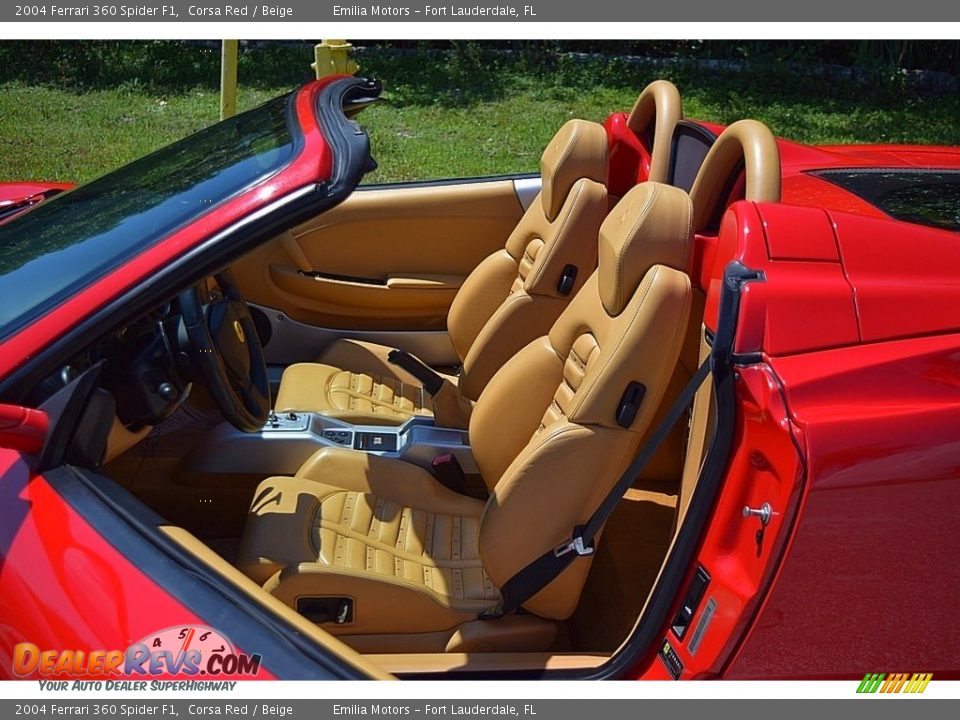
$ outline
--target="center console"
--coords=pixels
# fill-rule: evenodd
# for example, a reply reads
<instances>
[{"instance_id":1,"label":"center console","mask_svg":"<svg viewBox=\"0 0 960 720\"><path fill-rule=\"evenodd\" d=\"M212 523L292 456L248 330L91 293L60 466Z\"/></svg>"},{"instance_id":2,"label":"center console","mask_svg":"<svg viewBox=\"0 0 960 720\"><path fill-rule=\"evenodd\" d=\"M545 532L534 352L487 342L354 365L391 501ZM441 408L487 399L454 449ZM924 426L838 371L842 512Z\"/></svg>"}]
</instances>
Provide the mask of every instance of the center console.
<instances>
[{"instance_id":1,"label":"center console","mask_svg":"<svg viewBox=\"0 0 960 720\"><path fill-rule=\"evenodd\" d=\"M186 472L249 475L293 475L312 454L322 447L342 447L399 459L420 465L429 470L434 459L440 455L453 454L466 474L478 473L472 454L467 432L463 430L436 427L432 418L415 416L398 426L353 425L338 419L314 413L292 412L271 415L264 427L257 433L244 433L225 423L211 430L183 460L181 470Z\"/></svg>"}]
</instances>

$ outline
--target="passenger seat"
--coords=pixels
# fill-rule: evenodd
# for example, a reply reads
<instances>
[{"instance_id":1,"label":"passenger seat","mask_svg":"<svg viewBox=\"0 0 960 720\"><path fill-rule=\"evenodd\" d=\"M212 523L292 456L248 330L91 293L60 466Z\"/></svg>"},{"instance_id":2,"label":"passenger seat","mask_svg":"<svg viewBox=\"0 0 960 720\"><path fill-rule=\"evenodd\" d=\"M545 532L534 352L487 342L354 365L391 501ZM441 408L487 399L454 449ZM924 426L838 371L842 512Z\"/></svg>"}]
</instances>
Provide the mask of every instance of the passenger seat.
<instances>
[{"instance_id":1,"label":"passenger seat","mask_svg":"<svg viewBox=\"0 0 960 720\"><path fill-rule=\"evenodd\" d=\"M559 627L576 609L593 557L582 557L522 605L525 612L495 620L477 619L501 600L500 589L520 570L570 536L571 529L587 521L631 461L654 422L678 360L690 315L691 203L684 190L646 182L630 190L605 220L598 234L599 266L554 325L511 358L485 389L470 420L469 432L475 460L490 494L486 503L450 490L421 467L404 461L346 448L321 448L293 476L268 478L257 489L241 541L237 567L287 605L311 615L329 631L362 652L449 652L544 651L551 647ZM324 610L333 602L343 616L334 622Z\"/></svg>"}]
</instances>

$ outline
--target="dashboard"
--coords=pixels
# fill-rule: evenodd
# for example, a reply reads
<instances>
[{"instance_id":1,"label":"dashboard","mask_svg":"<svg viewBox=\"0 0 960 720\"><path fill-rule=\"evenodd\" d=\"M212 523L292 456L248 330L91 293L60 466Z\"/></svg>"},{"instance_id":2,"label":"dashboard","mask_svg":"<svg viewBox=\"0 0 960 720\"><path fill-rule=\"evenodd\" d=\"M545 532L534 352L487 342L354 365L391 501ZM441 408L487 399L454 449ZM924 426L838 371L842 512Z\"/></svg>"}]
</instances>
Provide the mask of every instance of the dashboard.
<instances>
[{"instance_id":1,"label":"dashboard","mask_svg":"<svg viewBox=\"0 0 960 720\"><path fill-rule=\"evenodd\" d=\"M116 405L116 416L123 425L133 431L157 424L171 415L188 396L194 376L186 349L179 307L175 301L159 307L127 326L96 341L41 383L34 393L38 405L84 373L100 365L98 386L110 393Z\"/></svg>"}]
</instances>

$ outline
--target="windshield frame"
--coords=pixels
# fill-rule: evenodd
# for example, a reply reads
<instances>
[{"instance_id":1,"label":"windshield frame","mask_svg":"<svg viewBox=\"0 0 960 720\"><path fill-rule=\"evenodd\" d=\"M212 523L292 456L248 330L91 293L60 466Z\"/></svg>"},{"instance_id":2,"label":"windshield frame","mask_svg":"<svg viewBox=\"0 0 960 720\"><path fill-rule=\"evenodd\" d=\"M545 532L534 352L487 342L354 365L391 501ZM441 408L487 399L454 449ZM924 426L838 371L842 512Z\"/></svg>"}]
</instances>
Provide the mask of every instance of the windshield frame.
<instances>
[{"instance_id":1,"label":"windshield frame","mask_svg":"<svg viewBox=\"0 0 960 720\"><path fill-rule=\"evenodd\" d=\"M77 192L82 193L91 186L108 183L112 177L122 178L137 166L150 167L150 161L169 156L186 146L199 135L225 123L240 122L236 118L250 117L274 103L281 103L286 133L290 140L283 145L289 147L284 156L242 184L232 188L213 202L185 214L178 221L155 234L144 234L94 266L78 274L68 282L34 304L26 306L14 316L0 325L0 343L16 335L41 317L55 310L69 300L151 248L161 244L185 228L216 212L225 205L271 180L295 163L302 153L305 143L304 133L297 116L296 105L297 90L273 98L237 116L215 123L140 157L88 182L66 191L25 210L0 225L0 244L4 241L5 232L16 229L36 217L35 212L58 206ZM27 264L64 250L82 250L82 244L98 240L96 236L89 236L78 242L70 242L31 258ZM210 179L204 179L186 186L166 200L187 196L193 189ZM116 220L118 227L129 218L136 218L141 208L131 208L130 212ZM164 199L151 209L157 210L163 203Z\"/></svg>"},{"instance_id":2,"label":"windshield frame","mask_svg":"<svg viewBox=\"0 0 960 720\"><path fill-rule=\"evenodd\" d=\"M0 402L28 404L31 390L80 352L176 297L179 292L226 268L239 257L284 232L338 205L354 191L361 177L373 167L368 134L353 120L359 100L377 98L382 90L378 80L343 76L330 76L307 84L295 93L296 115L305 138L303 150L293 164L259 187L227 202L224 206L129 261L11 338L0 340Z\"/></svg>"}]
</instances>

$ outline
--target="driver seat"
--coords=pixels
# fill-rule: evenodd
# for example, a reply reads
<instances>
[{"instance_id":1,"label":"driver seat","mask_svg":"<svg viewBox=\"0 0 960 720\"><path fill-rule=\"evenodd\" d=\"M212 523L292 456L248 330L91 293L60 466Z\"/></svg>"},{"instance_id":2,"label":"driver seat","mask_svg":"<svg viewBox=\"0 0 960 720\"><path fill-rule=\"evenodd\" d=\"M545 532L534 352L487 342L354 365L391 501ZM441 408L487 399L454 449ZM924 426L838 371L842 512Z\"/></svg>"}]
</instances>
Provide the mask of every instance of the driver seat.
<instances>
[{"instance_id":1,"label":"driver seat","mask_svg":"<svg viewBox=\"0 0 960 720\"><path fill-rule=\"evenodd\" d=\"M348 449L328 448L316 452L293 477L267 478L257 489L242 537L238 565L242 571L284 602L317 621L361 652L447 652L547 650L554 641L558 623L575 611L592 558L579 558L561 575L522 606L527 612L492 621L478 621L478 614L498 604L500 587L529 562L567 538L573 528L589 517L632 460L659 407L679 357L688 322L692 293L687 271L691 249L691 200L683 190L650 182L632 188L602 224L599 235L599 266L547 334L530 342L497 373L480 396L470 420L469 434L474 456L490 494L486 503L451 491L418 465ZM634 415L623 408L628 386L645 388Z\"/></svg>"}]
</instances>

